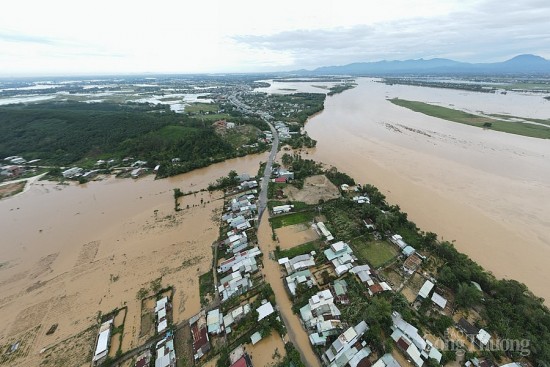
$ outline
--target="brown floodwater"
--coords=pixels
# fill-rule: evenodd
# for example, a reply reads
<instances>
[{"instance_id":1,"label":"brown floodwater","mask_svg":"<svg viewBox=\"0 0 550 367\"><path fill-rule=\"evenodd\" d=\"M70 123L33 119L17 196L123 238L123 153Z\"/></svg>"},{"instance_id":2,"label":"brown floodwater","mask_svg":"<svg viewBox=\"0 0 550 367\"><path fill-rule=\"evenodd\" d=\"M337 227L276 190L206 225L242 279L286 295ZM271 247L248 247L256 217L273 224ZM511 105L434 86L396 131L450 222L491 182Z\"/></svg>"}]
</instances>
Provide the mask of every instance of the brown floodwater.
<instances>
[{"instance_id":1,"label":"brown floodwater","mask_svg":"<svg viewBox=\"0 0 550 367\"><path fill-rule=\"evenodd\" d=\"M539 296L550 300L550 269L546 266L550 253L550 163L550 141L480 129L427 116L392 104L386 98L397 97L479 110L488 113L505 113L525 117L550 118L550 104L540 96L513 94L500 95L408 86L389 86L370 79L360 79L356 88L326 99L324 111L311 119L305 127L310 136L318 141L317 147L309 152L309 157L337 167L362 183L372 183L386 195L390 203L399 205L422 230L435 232L444 240L453 241L459 250L467 254L498 277L513 278L525 283Z\"/></svg>"},{"instance_id":2,"label":"brown floodwater","mask_svg":"<svg viewBox=\"0 0 550 367\"><path fill-rule=\"evenodd\" d=\"M262 271L265 275L266 282L270 284L274 292L282 319L287 327L288 337L300 352L302 361L308 366L320 366L319 360L313 350L309 340L308 335L302 326L298 316L292 312L292 303L284 286L284 279L279 265L276 261L269 259L268 253L275 251L277 243L272 240L272 234L268 219L268 213L266 212L258 230L258 241L264 255L264 268Z\"/></svg>"},{"instance_id":3,"label":"brown floodwater","mask_svg":"<svg viewBox=\"0 0 550 367\"><path fill-rule=\"evenodd\" d=\"M211 245L218 236L219 218L223 202L219 193L202 192L180 198L182 211L174 212L173 188L179 187L183 192L200 190L230 170L256 174L261 161L266 159L266 153L231 160L167 179L155 180L150 176L138 180L110 178L84 185L60 185L50 182L37 182L24 194L0 201L0 207L2 240L0 246L0 346L22 339L30 346L28 357L17 361L21 365L35 366L40 364L39 350L57 344L94 324L98 313L105 313L122 306L128 306L122 349L127 350L138 345L140 326L140 302L135 298L140 288L150 289L152 279L162 277L162 286L174 285L173 317L175 324L185 320L200 310L198 276L210 269L212 258ZM53 335L44 334L53 323L60 324Z\"/></svg>"}]
</instances>

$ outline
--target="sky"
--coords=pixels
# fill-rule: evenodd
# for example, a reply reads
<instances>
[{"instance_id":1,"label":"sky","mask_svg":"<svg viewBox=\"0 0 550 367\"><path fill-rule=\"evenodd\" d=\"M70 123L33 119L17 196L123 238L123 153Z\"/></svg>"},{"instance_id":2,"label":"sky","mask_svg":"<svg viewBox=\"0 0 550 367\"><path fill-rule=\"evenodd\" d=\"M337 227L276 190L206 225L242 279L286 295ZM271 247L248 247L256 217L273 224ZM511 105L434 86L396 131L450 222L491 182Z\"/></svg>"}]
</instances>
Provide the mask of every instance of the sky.
<instances>
[{"instance_id":1,"label":"sky","mask_svg":"<svg viewBox=\"0 0 550 367\"><path fill-rule=\"evenodd\" d=\"M550 0L520 0L514 1L492 0L283 0L269 1L247 0L158 0L154 1L98 0L17 0L0 3L0 76L159 73L213 73L286 71L360 62L442 57L467 62L486 62L503 61L519 54L532 53L550 59Z\"/></svg>"}]
</instances>

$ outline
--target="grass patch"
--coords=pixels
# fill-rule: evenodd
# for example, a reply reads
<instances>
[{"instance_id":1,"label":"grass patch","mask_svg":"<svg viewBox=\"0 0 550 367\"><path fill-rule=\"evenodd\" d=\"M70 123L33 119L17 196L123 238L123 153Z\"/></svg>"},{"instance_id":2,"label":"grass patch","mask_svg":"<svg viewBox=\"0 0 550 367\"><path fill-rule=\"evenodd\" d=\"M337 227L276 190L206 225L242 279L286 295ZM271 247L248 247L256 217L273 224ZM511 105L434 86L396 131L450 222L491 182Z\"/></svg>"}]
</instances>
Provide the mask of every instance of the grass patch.
<instances>
[{"instance_id":1,"label":"grass patch","mask_svg":"<svg viewBox=\"0 0 550 367\"><path fill-rule=\"evenodd\" d=\"M434 105L422 102L405 100L395 98L388 100L396 105L431 116L459 123L508 133L537 138L550 139L550 127L521 122L505 121L487 117L479 116L462 111Z\"/></svg>"},{"instance_id":2,"label":"grass patch","mask_svg":"<svg viewBox=\"0 0 550 367\"><path fill-rule=\"evenodd\" d=\"M219 105L214 103L204 103L196 102L185 106L185 113L192 114L199 114L207 112L214 113L218 113L219 109Z\"/></svg>"},{"instance_id":3,"label":"grass patch","mask_svg":"<svg viewBox=\"0 0 550 367\"><path fill-rule=\"evenodd\" d=\"M320 240L315 240L317 241L313 241L299 245L289 249L279 250L275 251L278 258L283 258L285 257L292 258L296 256L309 253L313 251L319 252L320 246Z\"/></svg>"},{"instance_id":4,"label":"grass patch","mask_svg":"<svg viewBox=\"0 0 550 367\"><path fill-rule=\"evenodd\" d=\"M550 126L550 119L542 119L528 118L510 115L498 114L491 114L489 115L498 118L510 119L508 118L522 119L522 120L534 122Z\"/></svg>"},{"instance_id":5,"label":"grass patch","mask_svg":"<svg viewBox=\"0 0 550 367\"><path fill-rule=\"evenodd\" d=\"M275 229L291 225L298 224L310 221L315 217L315 213L312 211L304 211L302 212L294 213L282 216L276 217L270 219L272 226Z\"/></svg>"},{"instance_id":6,"label":"grass patch","mask_svg":"<svg viewBox=\"0 0 550 367\"><path fill-rule=\"evenodd\" d=\"M200 301L202 306L208 303L207 296L209 295L213 295L215 290L214 283L214 279L212 271L209 271L199 277L199 285Z\"/></svg>"},{"instance_id":7,"label":"grass patch","mask_svg":"<svg viewBox=\"0 0 550 367\"><path fill-rule=\"evenodd\" d=\"M392 245L385 241L368 241L362 236L351 241L350 244L355 254L360 260L365 261L375 268L377 268L385 264L397 256L398 254L397 250Z\"/></svg>"}]
</instances>

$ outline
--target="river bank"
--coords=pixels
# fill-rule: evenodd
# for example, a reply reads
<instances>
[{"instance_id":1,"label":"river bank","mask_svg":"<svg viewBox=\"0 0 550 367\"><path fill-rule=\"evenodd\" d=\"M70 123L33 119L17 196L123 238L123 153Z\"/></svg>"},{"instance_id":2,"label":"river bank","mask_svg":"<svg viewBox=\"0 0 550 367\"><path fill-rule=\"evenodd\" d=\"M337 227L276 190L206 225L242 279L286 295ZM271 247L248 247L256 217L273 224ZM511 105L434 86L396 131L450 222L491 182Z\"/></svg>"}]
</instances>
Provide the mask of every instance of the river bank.
<instances>
[{"instance_id":1,"label":"river bank","mask_svg":"<svg viewBox=\"0 0 550 367\"><path fill-rule=\"evenodd\" d=\"M399 205L420 228L440 234L443 239L454 242L457 248L499 277L516 279L527 284L537 295L550 300L550 273L545 264L550 252L550 224L543 219L550 217L550 210L542 198L550 196L550 171L547 164L550 148L546 141L469 127L415 113L391 104L385 97L406 96L416 92L417 99L436 99L449 103L455 97L463 104L470 100L482 98L475 94L464 97L464 92L448 91L434 93L430 88L390 86L363 79L356 88L327 99L322 113L309 120L305 128L310 136L318 141L317 147L309 151L309 157L337 167L363 183L370 183L380 188L390 203ZM488 113L519 112L526 116L530 113L516 105L507 110L505 95L499 105L491 94ZM545 113L540 107L530 112L539 117ZM538 105L534 100L524 106Z\"/></svg>"}]
</instances>

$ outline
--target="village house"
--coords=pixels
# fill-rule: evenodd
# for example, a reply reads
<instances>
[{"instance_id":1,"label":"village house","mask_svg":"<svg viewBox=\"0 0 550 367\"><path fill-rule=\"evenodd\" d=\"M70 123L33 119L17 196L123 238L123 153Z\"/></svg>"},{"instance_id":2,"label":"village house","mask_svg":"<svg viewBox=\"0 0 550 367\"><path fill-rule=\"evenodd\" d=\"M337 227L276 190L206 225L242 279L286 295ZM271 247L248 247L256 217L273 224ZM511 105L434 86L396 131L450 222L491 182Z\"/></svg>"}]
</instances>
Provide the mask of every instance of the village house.
<instances>
[{"instance_id":1,"label":"village house","mask_svg":"<svg viewBox=\"0 0 550 367\"><path fill-rule=\"evenodd\" d=\"M209 334L212 334L217 335L222 333L223 331L223 315L220 311L220 309L213 309L207 313L207 330Z\"/></svg>"},{"instance_id":2,"label":"village house","mask_svg":"<svg viewBox=\"0 0 550 367\"><path fill-rule=\"evenodd\" d=\"M331 320L329 319L339 320L341 313L337 306L334 303L334 298L331 292L327 289L319 292L309 299L307 304L300 309L300 315L306 329L310 330L316 327L318 321L322 321Z\"/></svg>"},{"instance_id":3,"label":"village house","mask_svg":"<svg viewBox=\"0 0 550 367\"><path fill-rule=\"evenodd\" d=\"M278 214L290 212L294 207L294 205L282 205L280 206L274 206L272 209L273 214L276 215Z\"/></svg>"},{"instance_id":4,"label":"village house","mask_svg":"<svg viewBox=\"0 0 550 367\"><path fill-rule=\"evenodd\" d=\"M274 313L275 311L272 304L268 301L266 300L262 300L262 305L256 309L256 310L258 314L258 320L256 321L260 321L265 318Z\"/></svg>"},{"instance_id":5,"label":"village house","mask_svg":"<svg viewBox=\"0 0 550 367\"><path fill-rule=\"evenodd\" d=\"M335 240L331 233L326 227L323 222L318 222L313 224L312 223L312 227L320 236L324 237L328 242Z\"/></svg>"},{"instance_id":6,"label":"village house","mask_svg":"<svg viewBox=\"0 0 550 367\"><path fill-rule=\"evenodd\" d=\"M361 349L356 348L356 344L369 328L365 321L362 321L354 327L350 327L337 338L322 356L323 361L330 367L342 367L347 365L354 356L360 353L361 360L372 353L366 344L360 344Z\"/></svg>"},{"instance_id":7,"label":"village house","mask_svg":"<svg viewBox=\"0 0 550 367\"><path fill-rule=\"evenodd\" d=\"M110 319L101 324L100 326L96 343L96 348L91 362L95 365L100 365L108 355L109 348L111 336L112 325L114 320Z\"/></svg>"},{"instance_id":8,"label":"village house","mask_svg":"<svg viewBox=\"0 0 550 367\"><path fill-rule=\"evenodd\" d=\"M415 366L420 367L424 366L424 361L432 358L439 362L441 361L442 353L434 347L432 343L426 340L418 333L418 329L404 320L398 312L394 311L392 314L392 320L393 324L392 328L393 332L391 337L395 342L397 346L407 357L411 359Z\"/></svg>"},{"instance_id":9,"label":"village house","mask_svg":"<svg viewBox=\"0 0 550 367\"><path fill-rule=\"evenodd\" d=\"M291 259L285 258L279 260L279 264L285 265L284 266L288 275L301 270L306 269L315 265L314 257L315 253L313 250L312 253L308 254L299 255Z\"/></svg>"},{"instance_id":10,"label":"village house","mask_svg":"<svg viewBox=\"0 0 550 367\"><path fill-rule=\"evenodd\" d=\"M171 334L166 334L168 335L156 344L156 353L157 357L155 361L155 367L176 367L176 357L173 338Z\"/></svg>"},{"instance_id":11,"label":"village house","mask_svg":"<svg viewBox=\"0 0 550 367\"><path fill-rule=\"evenodd\" d=\"M296 294L296 290L299 284L303 284L309 288L312 288L316 284L314 279L309 269L305 269L294 273L286 277L285 279L288 291L294 297Z\"/></svg>"},{"instance_id":12,"label":"village house","mask_svg":"<svg viewBox=\"0 0 550 367\"><path fill-rule=\"evenodd\" d=\"M75 178L81 176L83 172L83 169L78 167L73 167L71 168L66 170L62 172L63 177L69 179Z\"/></svg>"},{"instance_id":13,"label":"village house","mask_svg":"<svg viewBox=\"0 0 550 367\"><path fill-rule=\"evenodd\" d=\"M194 356L195 362L201 358L209 351L211 347L207 331L206 314L203 309L200 313L194 316L189 319L189 323L191 330L193 342L192 344Z\"/></svg>"},{"instance_id":14,"label":"village house","mask_svg":"<svg viewBox=\"0 0 550 367\"><path fill-rule=\"evenodd\" d=\"M335 269L337 276L340 276L349 271L353 266L353 262L356 260L351 249L348 244L344 243L343 241L339 241L330 245L330 247L324 251L327 260L331 261Z\"/></svg>"},{"instance_id":15,"label":"village house","mask_svg":"<svg viewBox=\"0 0 550 367\"><path fill-rule=\"evenodd\" d=\"M164 297L156 302L155 310L157 325L157 333L162 333L167 330L168 326L167 313L167 308L169 311L170 307L168 298Z\"/></svg>"},{"instance_id":16,"label":"village house","mask_svg":"<svg viewBox=\"0 0 550 367\"><path fill-rule=\"evenodd\" d=\"M232 269L236 264L239 269L241 265L251 264L249 262L241 264L240 263L248 259L253 259L262 254L258 247L251 248L252 249L236 253L233 257L224 261L219 265L217 269L218 273L224 273Z\"/></svg>"},{"instance_id":17,"label":"village house","mask_svg":"<svg viewBox=\"0 0 550 367\"><path fill-rule=\"evenodd\" d=\"M373 367L402 367L399 363L391 354L387 353L378 359L372 366Z\"/></svg>"},{"instance_id":18,"label":"village house","mask_svg":"<svg viewBox=\"0 0 550 367\"><path fill-rule=\"evenodd\" d=\"M240 295L248 291L248 289L252 287L252 282L248 273L244 275L239 271L235 271L220 280L220 284L218 287L218 291L222 299L221 301L224 302L230 298L236 295Z\"/></svg>"},{"instance_id":19,"label":"village house","mask_svg":"<svg viewBox=\"0 0 550 367\"><path fill-rule=\"evenodd\" d=\"M347 290L348 285L346 281L343 279L338 279L334 281L334 283L329 286L329 288L334 296L334 298L335 302L341 304L346 305L350 303Z\"/></svg>"},{"instance_id":20,"label":"village house","mask_svg":"<svg viewBox=\"0 0 550 367\"><path fill-rule=\"evenodd\" d=\"M238 323L243 317L251 311L251 307L250 304L246 304L237 307L227 312L227 314L223 316L223 322L226 334L230 334L232 332L231 325Z\"/></svg>"}]
</instances>

